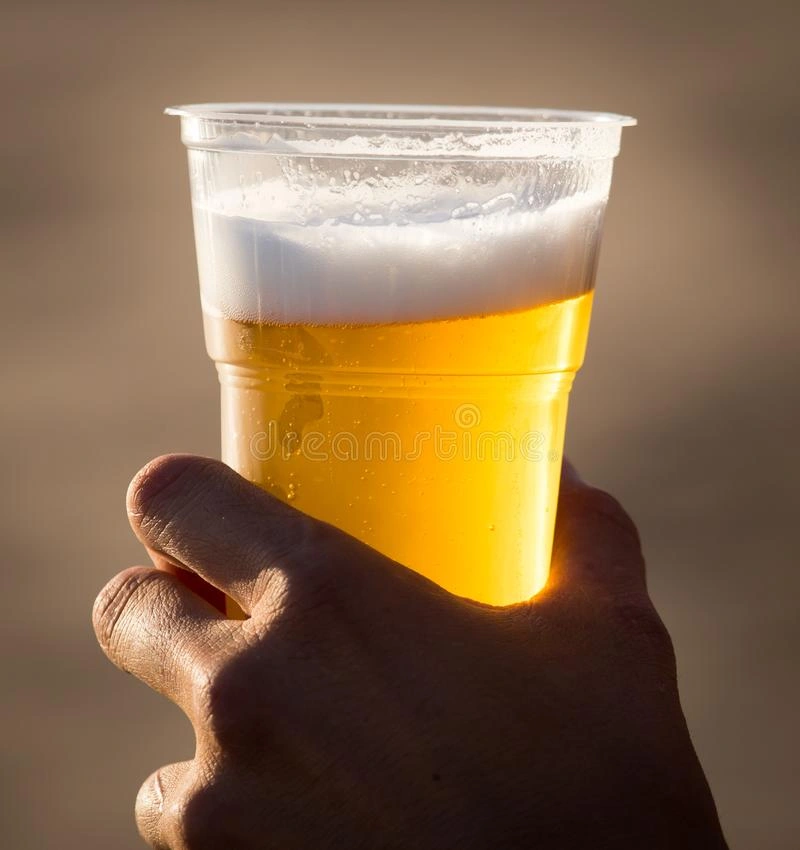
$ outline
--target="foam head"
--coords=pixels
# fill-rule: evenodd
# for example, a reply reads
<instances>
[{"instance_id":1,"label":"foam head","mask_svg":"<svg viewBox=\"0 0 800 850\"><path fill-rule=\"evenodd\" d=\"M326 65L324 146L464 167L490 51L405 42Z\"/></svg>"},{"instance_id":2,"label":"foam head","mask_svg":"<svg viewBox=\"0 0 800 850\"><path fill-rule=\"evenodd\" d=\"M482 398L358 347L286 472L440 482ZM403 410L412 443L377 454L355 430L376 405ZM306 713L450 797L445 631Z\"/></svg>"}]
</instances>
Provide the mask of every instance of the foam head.
<instances>
[{"instance_id":1,"label":"foam head","mask_svg":"<svg viewBox=\"0 0 800 850\"><path fill-rule=\"evenodd\" d=\"M540 165L521 179L518 165L507 180L471 179L469 170L450 164L446 176L401 172L383 180L346 169L341 179L308 175L308 167L293 159L294 176L288 175L285 161L278 173L242 186L195 196L194 213L203 306L207 312L241 321L298 324L366 324L423 321L520 310L580 294L592 286L610 173L609 161L607 179L586 181L572 193L570 185L542 185Z\"/></svg>"}]
</instances>

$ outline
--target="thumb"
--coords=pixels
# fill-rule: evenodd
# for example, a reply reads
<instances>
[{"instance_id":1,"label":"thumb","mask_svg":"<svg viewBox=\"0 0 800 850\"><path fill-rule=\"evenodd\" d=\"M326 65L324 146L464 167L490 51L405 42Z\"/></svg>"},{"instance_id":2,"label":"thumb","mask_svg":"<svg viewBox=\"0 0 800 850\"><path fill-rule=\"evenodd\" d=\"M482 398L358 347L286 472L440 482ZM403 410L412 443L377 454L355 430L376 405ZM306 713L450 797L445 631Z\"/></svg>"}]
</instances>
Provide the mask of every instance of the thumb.
<instances>
[{"instance_id":1,"label":"thumb","mask_svg":"<svg viewBox=\"0 0 800 850\"><path fill-rule=\"evenodd\" d=\"M548 590L579 589L584 592L609 594L616 597L646 594L645 566L638 532L632 520L617 500L608 493L584 483L570 462L565 459L563 464Z\"/></svg>"}]
</instances>

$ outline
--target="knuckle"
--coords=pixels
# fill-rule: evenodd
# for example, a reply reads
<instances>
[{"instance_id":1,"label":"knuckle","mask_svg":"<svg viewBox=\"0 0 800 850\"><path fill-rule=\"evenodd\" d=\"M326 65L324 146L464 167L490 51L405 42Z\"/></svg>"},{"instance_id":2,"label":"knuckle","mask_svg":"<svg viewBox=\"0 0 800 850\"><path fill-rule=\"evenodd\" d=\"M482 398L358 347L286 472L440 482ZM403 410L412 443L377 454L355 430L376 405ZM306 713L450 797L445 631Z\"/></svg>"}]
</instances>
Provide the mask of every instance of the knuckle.
<instances>
[{"instance_id":1,"label":"knuckle","mask_svg":"<svg viewBox=\"0 0 800 850\"><path fill-rule=\"evenodd\" d=\"M230 829L230 812L220 791L220 782L213 776L197 782L171 801L165 811L165 832L171 840L170 846L184 850L218 850L226 845L226 834Z\"/></svg>"},{"instance_id":2,"label":"knuckle","mask_svg":"<svg viewBox=\"0 0 800 850\"><path fill-rule=\"evenodd\" d=\"M224 693L224 666L219 662L196 666L193 673L192 682L192 690L194 701L194 716L202 720L207 727L218 715L221 709L221 697Z\"/></svg>"},{"instance_id":3,"label":"knuckle","mask_svg":"<svg viewBox=\"0 0 800 850\"><path fill-rule=\"evenodd\" d=\"M266 569L262 572L257 597L263 601L270 623L278 619L284 622L299 616L337 611L345 605L354 571L352 562L343 556L340 531L321 523L309 519L298 533L298 538L286 545L286 557L294 563L290 575L281 569ZM281 559L278 555L274 563L279 564Z\"/></svg>"},{"instance_id":4,"label":"knuckle","mask_svg":"<svg viewBox=\"0 0 800 850\"><path fill-rule=\"evenodd\" d=\"M335 624L342 624L349 619L346 609L346 590L342 583L336 580L325 566L315 566L294 575L282 595L274 599L265 625L268 631L279 632L294 644L304 645L326 639Z\"/></svg>"},{"instance_id":5,"label":"knuckle","mask_svg":"<svg viewBox=\"0 0 800 850\"><path fill-rule=\"evenodd\" d=\"M378 570L361 570L359 556L364 557L364 551L352 547L353 540L343 534L340 530L326 524L314 523L306 531L301 551L305 567L302 571L303 587L309 592L337 602L342 602L352 588L353 583L360 580L366 575L380 574Z\"/></svg>"},{"instance_id":6,"label":"knuckle","mask_svg":"<svg viewBox=\"0 0 800 850\"><path fill-rule=\"evenodd\" d=\"M238 721L238 706L236 682L238 678L234 659L207 664L195 672L193 687L195 716L202 718L206 727L213 733L217 733L221 725L237 727Z\"/></svg>"},{"instance_id":7,"label":"knuckle","mask_svg":"<svg viewBox=\"0 0 800 850\"><path fill-rule=\"evenodd\" d=\"M304 615L323 612L332 609L339 609L343 600L345 575L344 571L334 570L325 562L317 562L308 565L298 576L285 601L287 609Z\"/></svg>"},{"instance_id":8,"label":"knuckle","mask_svg":"<svg viewBox=\"0 0 800 850\"><path fill-rule=\"evenodd\" d=\"M270 718L275 714L269 688L260 688L258 698L253 697L254 681L268 677L270 672L265 666L266 658L262 655L254 659L238 656L216 665L214 669L206 672L200 684L195 687L195 716L201 718L209 735L231 756L264 751L271 727Z\"/></svg>"},{"instance_id":9,"label":"knuckle","mask_svg":"<svg viewBox=\"0 0 800 850\"><path fill-rule=\"evenodd\" d=\"M119 640L119 636L128 628L137 611L144 605L151 605L158 595L156 582L160 577L153 568L133 568L120 574L110 581L100 593L95 601L92 618L96 635L101 647L107 652L113 649Z\"/></svg>"},{"instance_id":10,"label":"knuckle","mask_svg":"<svg viewBox=\"0 0 800 850\"><path fill-rule=\"evenodd\" d=\"M675 665L674 649L671 637L663 621L650 601L646 598L633 600L628 599L617 602L612 606L611 615L616 626L627 643L632 643L650 657L671 667Z\"/></svg>"},{"instance_id":11,"label":"knuckle","mask_svg":"<svg viewBox=\"0 0 800 850\"><path fill-rule=\"evenodd\" d=\"M182 850L189 850L187 825L187 813L196 793L195 791L181 791L174 792L164 806L161 823L161 832L168 842L169 847Z\"/></svg>"},{"instance_id":12,"label":"knuckle","mask_svg":"<svg viewBox=\"0 0 800 850\"><path fill-rule=\"evenodd\" d=\"M640 547L640 541L639 532L634 522L618 500L611 494L603 490L595 488L588 488L583 492L582 497L585 501L585 506L598 518L616 526Z\"/></svg>"}]
</instances>

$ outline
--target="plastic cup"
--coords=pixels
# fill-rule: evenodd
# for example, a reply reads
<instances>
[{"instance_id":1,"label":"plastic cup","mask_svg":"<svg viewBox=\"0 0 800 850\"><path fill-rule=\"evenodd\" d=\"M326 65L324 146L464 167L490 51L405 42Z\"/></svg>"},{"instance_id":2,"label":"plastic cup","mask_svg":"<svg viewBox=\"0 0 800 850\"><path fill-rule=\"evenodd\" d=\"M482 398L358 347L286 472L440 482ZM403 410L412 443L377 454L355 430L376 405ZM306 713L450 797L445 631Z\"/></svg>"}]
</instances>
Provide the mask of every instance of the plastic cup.
<instances>
[{"instance_id":1,"label":"plastic cup","mask_svg":"<svg viewBox=\"0 0 800 850\"><path fill-rule=\"evenodd\" d=\"M548 575L569 391L585 352L603 219L622 128L635 123L631 118L601 113L448 107L275 104L202 104L168 109L179 117L187 150L207 351L216 363L221 385L223 459L244 476L314 517L330 522L458 594L495 605L521 601L541 589Z\"/></svg>"}]
</instances>

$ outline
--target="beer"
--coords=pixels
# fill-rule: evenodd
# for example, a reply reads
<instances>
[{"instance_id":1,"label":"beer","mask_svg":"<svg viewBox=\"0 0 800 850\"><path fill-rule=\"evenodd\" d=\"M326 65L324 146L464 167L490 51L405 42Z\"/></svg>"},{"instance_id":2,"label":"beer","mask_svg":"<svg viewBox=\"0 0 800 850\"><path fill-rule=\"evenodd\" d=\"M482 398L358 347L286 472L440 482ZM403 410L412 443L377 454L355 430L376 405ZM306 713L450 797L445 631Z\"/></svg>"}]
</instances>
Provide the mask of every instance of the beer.
<instances>
[{"instance_id":1,"label":"beer","mask_svg":"<svg viewBox=\"0 0 800 850\"><path fill-rule=\"evenodd\" d=\"M459 595L498 605L522 601L543 588L548 572L570 385L583 359L587 339L600 233L622 127L635 122L622 116L542 110L268 104L204 104L167 110L181 116L182 137L188 148L196 245L206 340L221 381L223 459L244 476L304 512L327 521Z\"/></svg>"},{"instance_id":2,"label":"beer","mask_svg":"<svg viewBox=\"0 0 800 850\"><path fill-rule=\"evenodd\" d=\"M500 605L529 597L544 585L548 570L569 388L584 355L592 301L592 293L511 313L410 323L362 325L287 325L236 321L209 312L205 313L207 348L218 365L222 390L223 459L248 478L307 513L336 525L401 563L414 568L456 594Z\"/></svg>"}]
</instances>

